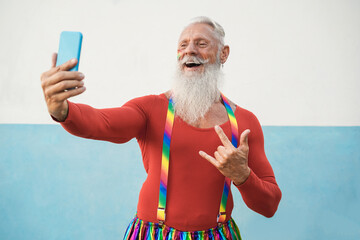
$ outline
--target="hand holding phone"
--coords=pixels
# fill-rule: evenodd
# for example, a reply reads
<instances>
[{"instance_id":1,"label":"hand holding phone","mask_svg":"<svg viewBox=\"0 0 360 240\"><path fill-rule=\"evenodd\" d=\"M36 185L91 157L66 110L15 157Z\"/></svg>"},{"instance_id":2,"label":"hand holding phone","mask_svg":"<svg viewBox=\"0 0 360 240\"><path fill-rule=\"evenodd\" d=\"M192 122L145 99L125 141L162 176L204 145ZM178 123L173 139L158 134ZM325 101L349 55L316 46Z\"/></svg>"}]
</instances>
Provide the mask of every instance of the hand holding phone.
<instances>
[{"instance_id":1,"label":"hand holding phone","mask_svg":"<svg viewBox=\"0 0 360 240\"><path fill-rule=\"evenodd\" d=\"M63 121L66 119L68 111L68 104L66 100L71 97L81 94L86 90L83 83L84 75L76 70L78 70L82 38L82 34L78 32L62 32L60 38L59 50L58 54L53 53L52 68L41 75L41 84L49 113L52 116L59 121Z\"/></svg>"}]
</instances>

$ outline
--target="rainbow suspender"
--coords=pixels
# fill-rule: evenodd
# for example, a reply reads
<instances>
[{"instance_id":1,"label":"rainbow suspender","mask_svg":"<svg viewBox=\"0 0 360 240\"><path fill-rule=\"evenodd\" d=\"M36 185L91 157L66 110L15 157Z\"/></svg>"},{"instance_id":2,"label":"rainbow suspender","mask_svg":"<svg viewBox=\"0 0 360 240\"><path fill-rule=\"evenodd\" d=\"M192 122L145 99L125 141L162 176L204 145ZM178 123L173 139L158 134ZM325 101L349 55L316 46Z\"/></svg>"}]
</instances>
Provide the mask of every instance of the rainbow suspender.
<instances>
[{"instance_id":1,"label":"rainbow suspender","mask_svg":"<svg viewBox=\"0 0 360 240\"><path fill-rule=\"evenodd\" d=\"M221 95L230 121L232 136L231 141L234 147L237 148L239 135L237 122L233 111L231 107L227 98L221 93ZM225 177L225 181L221 200L219 213L217 218L217 222L220 223L224 223L226 218L226 208L228 196L231 184L231 180L230 179Z\"/></svg>"},{"instance_id":2,"label":"rainbow suspender","mask_svg":"<svg viewBox=\"0 0 360 240\"><path fill-rule=\"evenodd\" d=\"M160 185L159 200L157 214L157 220L158 218L160 224L163 224L165 220L165 210L166 204L167 188L168 174L169 166L170 144L172 131L174 120L174 113L173 102L172 98L170 98L168 108L166 121L165 126L163 142L162 159L161 168Z\"/></svg>"},{"instance_id":3,"label":"rainbow suspender","mask_svg":"<svg viewBox=\"0 0 360 240\"><path fill-rule=\"evenodd\" d=\"M173 101L170 97L168 108L163 141L162 160L161 168L160 185L159 200L157 214L157 218L161 226L165 221L165 213L166 203L167 189L168 173L169 167L170 147L171 137L174 120L174 114ZM231 141L234 146L237 147L239 138L237 122L234 113L231 108L227 98L222 94L221 94L231 125L232 139ZM219 213L217 219L217 223L224 223L226 218L226 208L228 196L231 184L231 180L225 177L224 187L221 200Z\"/></svg>"}]
</instances>

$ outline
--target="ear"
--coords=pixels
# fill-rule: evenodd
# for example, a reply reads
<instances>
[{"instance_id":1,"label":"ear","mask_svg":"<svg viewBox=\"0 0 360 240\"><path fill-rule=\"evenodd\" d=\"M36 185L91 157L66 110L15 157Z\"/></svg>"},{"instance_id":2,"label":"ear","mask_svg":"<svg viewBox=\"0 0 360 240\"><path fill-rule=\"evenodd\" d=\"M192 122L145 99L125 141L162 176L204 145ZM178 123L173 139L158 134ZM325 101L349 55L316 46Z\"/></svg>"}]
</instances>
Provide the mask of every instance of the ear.
<instances>
[{"instance_id":1,"label":"ear","mask_svg":"<svg viewBox=\"0 0 360 240\"><path fill-rule=\"evenodd\" d=\"M220 54L220 58L221 64L224 64L226 62L229 55L229 52L230 50L228 45L225 45L222 49Z\"/></svg>"}]
</instances>

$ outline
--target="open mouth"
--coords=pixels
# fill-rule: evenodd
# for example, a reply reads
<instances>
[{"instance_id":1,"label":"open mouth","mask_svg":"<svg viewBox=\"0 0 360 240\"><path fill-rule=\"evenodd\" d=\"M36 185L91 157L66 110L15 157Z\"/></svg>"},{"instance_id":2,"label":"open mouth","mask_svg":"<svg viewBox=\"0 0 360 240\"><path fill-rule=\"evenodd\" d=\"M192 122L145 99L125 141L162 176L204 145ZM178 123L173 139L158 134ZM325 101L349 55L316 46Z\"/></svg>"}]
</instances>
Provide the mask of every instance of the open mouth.
<instances>
[{"instance_id":1,"label":"open mouth","mask_svg":"<svg viewBox=\"0 0 360 240\"><path fill-rule=\"evenodd\" d=\"M202 65L201 63L190 62L186 62L188 63L185 63L185 66L188 68L194 68L198 67Z\"/></svg>"}]
</instances>

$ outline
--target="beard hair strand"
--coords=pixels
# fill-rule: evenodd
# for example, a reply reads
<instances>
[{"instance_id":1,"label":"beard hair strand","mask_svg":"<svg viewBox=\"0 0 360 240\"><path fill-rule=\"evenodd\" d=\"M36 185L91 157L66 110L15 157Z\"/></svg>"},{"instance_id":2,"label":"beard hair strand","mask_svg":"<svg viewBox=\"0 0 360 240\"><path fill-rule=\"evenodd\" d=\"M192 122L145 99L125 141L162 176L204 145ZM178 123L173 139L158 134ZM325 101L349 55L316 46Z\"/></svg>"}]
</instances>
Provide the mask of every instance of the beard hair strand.
<instances>
[{"instance_id":1,"label":"beard hair strand","mask_svg":"<svg viewBox=\"0 0 360 240\"><path fill-rule=\"evenodd\" d=\"M214 103L220 99L220 92L217 85L222 82L223 77L223 73L219 65L215 63L210 65L206 64L204 66L204 72L200 73L196 72L188 73L184 73L181 69L181 67L178 63L178 65L172 92L172 96L174 103L175 114L191 125L193 125L208 112L213 103Z\"/></svg>"}]
</instances>

